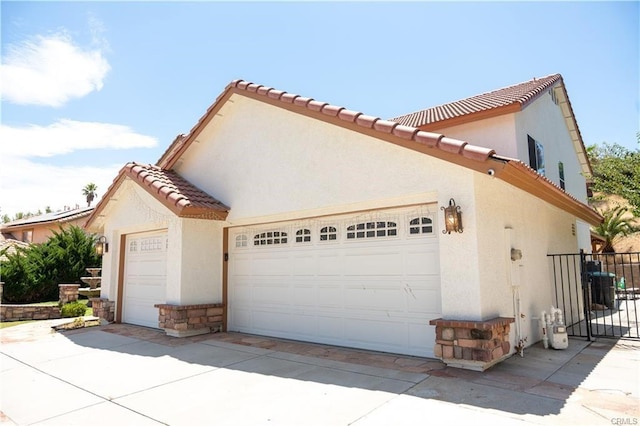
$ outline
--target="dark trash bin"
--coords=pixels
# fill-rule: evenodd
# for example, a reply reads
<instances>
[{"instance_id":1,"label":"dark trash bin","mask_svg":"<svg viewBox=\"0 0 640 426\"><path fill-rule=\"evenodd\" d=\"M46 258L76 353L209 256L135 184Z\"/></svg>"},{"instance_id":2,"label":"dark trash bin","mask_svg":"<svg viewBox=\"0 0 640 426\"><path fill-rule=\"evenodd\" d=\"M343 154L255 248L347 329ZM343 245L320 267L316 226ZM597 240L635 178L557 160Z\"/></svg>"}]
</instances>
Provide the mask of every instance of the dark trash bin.
<instances>
[{"instance_id":1,"label":"dark trash bin","mask_svg":"<svg viewBox=\"0 0 640 426\"><path fill-rule=\"evenodd\" d=\"M607 306L610 310L614 308L615 300L615 274L606 272L591 272L591 287L592 303L595 303Z\"/></svg>"},{"instance_id":2,"label":"dark trash bin","mask_svg":"<svg viewBox=\"0 0 640 426\"><path fill-rule=\"evenodd\" d=\"M600 272L602 271L601 262L602 261L597 260L593 260L591 261L587 261L586 263L586 267L587 273Z\"/></svg>"}]
</instances>

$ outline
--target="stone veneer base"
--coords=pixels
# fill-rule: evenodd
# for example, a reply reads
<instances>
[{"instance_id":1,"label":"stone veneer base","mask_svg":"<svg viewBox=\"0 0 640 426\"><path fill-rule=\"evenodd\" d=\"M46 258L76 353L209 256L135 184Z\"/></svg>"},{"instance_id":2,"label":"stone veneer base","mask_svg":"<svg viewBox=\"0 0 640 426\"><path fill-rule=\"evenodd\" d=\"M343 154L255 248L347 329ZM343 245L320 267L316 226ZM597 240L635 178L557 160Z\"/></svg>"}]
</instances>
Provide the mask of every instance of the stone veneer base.
<instances>
[{"instance_id":1,"label":"stone veneer base","mask_svg":"<svg viewBox=\"0 0 640 426\"><path fill-rule=\"evenodd\" d=\"M167 335L175 337L186 337L220 331L222 331L224 304L200 304L186 305L156 304L155 307L159 309L159 328L164 329Z\"/></svg>"},{"instance_id":2,"label":"stone veneer base","mask_svg":"<svg viewBox=\"0 0 640 426\"><path fill-rule=\"evenodd\" d=\"M510 324L514 322L514 318L500 317L485 321L451 320L438 319L431 320L430 325L436 325L436 340L433 354L449 366L478 371L483 371L509 357L511 348L509 340Z\"/></svg>"}]
</instances>

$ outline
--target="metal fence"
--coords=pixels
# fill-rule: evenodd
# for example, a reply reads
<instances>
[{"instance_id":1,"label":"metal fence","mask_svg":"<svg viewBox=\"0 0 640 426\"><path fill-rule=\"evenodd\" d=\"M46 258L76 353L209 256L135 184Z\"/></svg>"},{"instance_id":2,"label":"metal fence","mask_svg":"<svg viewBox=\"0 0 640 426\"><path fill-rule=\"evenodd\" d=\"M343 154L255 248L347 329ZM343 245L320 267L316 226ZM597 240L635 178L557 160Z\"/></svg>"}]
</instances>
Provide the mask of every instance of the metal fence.
<instances>
[{"instance_id":1,"label":"metal fence","mask_svg":"<svg viewBox=\"0 0 640 426\"><path fill-rule=\"evenodd\" d=\"M604 337L640 340L637 302L640 297L640 252L624 253L589 254L582 252L574 254L548 254L551 264L551 271L554 288L555 306L563 309L568 335L587 338Z\"/></svg>"}]
</instances>

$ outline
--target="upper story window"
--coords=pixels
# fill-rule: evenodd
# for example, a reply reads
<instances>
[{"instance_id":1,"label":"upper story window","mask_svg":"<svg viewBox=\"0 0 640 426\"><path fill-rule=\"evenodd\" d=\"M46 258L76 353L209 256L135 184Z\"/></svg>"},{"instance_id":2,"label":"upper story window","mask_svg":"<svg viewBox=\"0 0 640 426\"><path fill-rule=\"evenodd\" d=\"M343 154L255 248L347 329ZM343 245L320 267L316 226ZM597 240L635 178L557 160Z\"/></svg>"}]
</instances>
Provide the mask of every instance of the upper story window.
<instances>
[{"instance_id":1,"label":"upper story window","mask_svg":"<svg viewBox=\"0 0 640 426\"><path fill-rule=\"evenodd\" d=\"M269 232L265 232L258 234L254 235L254 246L268 245L285 244L287 243L287 233L279 231L273 231Z\"/></svg>"},{"instance_id":2,"label":"upper story window","mask_svg":"<svg viewBox=\"0 0 640 426\"><path fill-rule=\"evenodd\" d=\"M295 239L296 243L309 242L311 241L311 231L308 229L300 229L296 231L296 235Z\"/></svg>"},{"instance_id":3,"label":"upper story window","mask_svg":"<svg viewBox=\"0 0 640 426\"><path fill-rule=\"evenodd\" d=\"M137 240L134 240L130 242L129 247L129 251L132 252L136 252L138 251L138 247Z\"/></svg>"},{"instance_id":4,"label":"upper story window","mask_svg":"<svg viewBox=\"0 0 640 426\"><path fill-rule=\"evenodd\" d=\"M415 218L410 221L409 233L412 235L419 234L429 234L433 233L433 222L431 218L425 217L418 217L420 218Z\"/></svg>"},{"instance_id":5,"label":"upper story window","mask_svg":"<svg viewBox=\"0 0 640 426\"><path fill-rule=\"evenodd\" d=\"M366 222L353 225L347 227L347 239L371 238L393 236L397 235L397 225L395 222L381 221L376 222Z\"/></svg>"},{"instance_id":6,"label":"upper story window","mask_svg":"<svg viewBox=\"0 0 640 426\"><path fill-rule=\"evenodd\" d=\"M564 166L563 162L558 162L559 182L561 189L565 190L565 181Z\"/></svg>"},{"instance_id":7,"label":"upper story window","mask_svg":"<svg viewBox=\"0 0 640 426\"><path fill-rule=\"evenodd\" d=\"M337 240L337 229L332 226L329 226L321 228L320 233L320 241L330 241Z\"/></svg>"},{"instance_id":8,"label":"upper story window","mask_svg":"<svg viewBox=\"0 0 640 426\"><path fill-rule=\"evenodd\" d=\"M246 235L243 234L241 235L236 236L235 242L235 246L238 247L247 247L248 241L248 239Z\"/></svg>"},{"instance_id":9,"label":"upper story window","mask_svg":"<svg viewBox=\"0 0 640 426\"><path fill-rule=\"evenodd\" d=\"M545 174L544 149L542 144L534 139L528 135L528 140L529 162L530 167L540 174L544 176Z\"/></svg>"}]
</instances>

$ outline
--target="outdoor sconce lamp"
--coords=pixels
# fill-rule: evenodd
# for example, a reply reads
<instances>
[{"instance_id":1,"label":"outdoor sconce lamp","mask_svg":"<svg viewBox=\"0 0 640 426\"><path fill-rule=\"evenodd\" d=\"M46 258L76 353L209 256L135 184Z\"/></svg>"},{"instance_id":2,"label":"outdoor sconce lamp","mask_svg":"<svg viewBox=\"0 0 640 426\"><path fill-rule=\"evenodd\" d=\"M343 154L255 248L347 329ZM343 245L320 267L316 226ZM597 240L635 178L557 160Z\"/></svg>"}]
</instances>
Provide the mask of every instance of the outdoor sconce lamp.
<instances>
[{"instance_id":1,"label":"outdoor sconce lamp","mask_svg":"<svg viewBox=\"0 0 640 426\"><path fill-rule=\"evenodd\" d=\"M108 252L108 248L109 246L108 244L105 236L100 236L96 242L95 245L95 251L98 256L103 256L103 254Z\"/></svg>"},{"instance_id":2,"label":"outdoor sconce lamp","mask_svg":"<svg viewBox=\"0 0 640 426\"><path fill-rule=\"evenodd\" d=\"M451 232L455 232L462 233L463 230L460 207L456 205L455 201L452 197L449 201L449 207L440 207L444 211L445 223L445 228L442 233L450 234Z\"/></svg>"}]
</instances>

